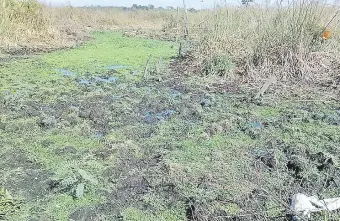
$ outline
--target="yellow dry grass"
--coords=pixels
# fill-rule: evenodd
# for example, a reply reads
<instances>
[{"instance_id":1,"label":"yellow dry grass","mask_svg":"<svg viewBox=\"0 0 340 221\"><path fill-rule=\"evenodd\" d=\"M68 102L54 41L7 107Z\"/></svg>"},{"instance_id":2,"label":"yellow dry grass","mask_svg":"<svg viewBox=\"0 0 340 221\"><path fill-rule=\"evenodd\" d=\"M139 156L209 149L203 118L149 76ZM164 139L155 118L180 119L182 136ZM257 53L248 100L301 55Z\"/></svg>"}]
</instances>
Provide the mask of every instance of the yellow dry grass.
<instances>
[{"instance_id":1,"label":"yellow dry grass","mask_svg":"<svg viewBox=\"0 0 340 221\"><path fill-rule=\"evenodd\" d=\"M40 50L49 50L58 48L69 47L83 40L85 35L94 30L137 29L161 29L166 23L170 14L164 11L125 11L113 8L84 8L62 7L49 7L40 3L35 0L0 0L0 51L5 52L15 51L19 49L23 49L31 51Z\"/></svg>"},{"instance_id":2,"label":"yellow dry grass","mask_svg":"<svg viewBox=\"0 0 340 221\"><path fill-rule=\"evenodd\" d=\"M229 58L238 68L228 69L220 75L226 75L229 79L246 75L246 80L255 80L261 77L266 78L274 73L283 80L298 78L314 80L318 78L324 78L334 71L340 65L340 32L340 15L338 9L313 1L301 1L297 0L294 5L286 6L264 6L217 8L216 10L203 12L192 16L197 16L193 20L197 21L191 27L190 34L196 43L194 47L195 51L194 56L199 67L204 68L210 61L220 57ZM332 37L326 40L321 37L325 29L332 31Z\"/></svg>"}]
</instances>

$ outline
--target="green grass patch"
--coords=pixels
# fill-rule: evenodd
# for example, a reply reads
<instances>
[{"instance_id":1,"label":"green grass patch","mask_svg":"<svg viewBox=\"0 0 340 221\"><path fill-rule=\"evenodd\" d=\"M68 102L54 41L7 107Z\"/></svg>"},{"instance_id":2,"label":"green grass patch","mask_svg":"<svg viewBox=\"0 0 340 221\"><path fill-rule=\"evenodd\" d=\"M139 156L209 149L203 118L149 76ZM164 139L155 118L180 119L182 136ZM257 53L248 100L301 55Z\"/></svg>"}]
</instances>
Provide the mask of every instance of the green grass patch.
<instances>
[{"instance_id":1,"label":"green grass patch","mask_svg":"<svg viewBox=\"0 0 340 221\"><path fill-rule=\"evenodd\" d=\"M78 48L70 50L53 53L44 56L43 60L47 63L60 68L65 68L80 73L102 71L109 66L128 66L128 69L142 71L150 55L152 57L152 61L157 61L160 57L167 61L176 54L177 47L174 43L155 40L151 40L140 38L134 38L124 37L121 33L103 32L97 32L92 34L95 39Z\"/></svg>"}]
</instances>

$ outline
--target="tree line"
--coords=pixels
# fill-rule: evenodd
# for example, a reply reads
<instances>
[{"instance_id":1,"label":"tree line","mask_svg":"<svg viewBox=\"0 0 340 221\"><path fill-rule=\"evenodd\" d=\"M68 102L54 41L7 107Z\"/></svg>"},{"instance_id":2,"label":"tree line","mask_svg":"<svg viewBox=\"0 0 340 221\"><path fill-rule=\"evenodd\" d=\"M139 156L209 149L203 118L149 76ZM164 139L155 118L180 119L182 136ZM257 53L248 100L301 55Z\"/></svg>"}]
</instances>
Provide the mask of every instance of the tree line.
<instances>
[{"instance_id":1,"label":"tree line","mask_svg":"<svg viewBox=\"0 0 340 221\"><path fill-rule=\"evenodd\" d=\"M172 6L160 7L155 7L155 6L151 4L147 5L143 5L133 4L131 8L133 10L175 10L177 9ZM197 10L193 8L189 8L188 11L193 12L197 11Z\"/></svg>"}]
</instances>

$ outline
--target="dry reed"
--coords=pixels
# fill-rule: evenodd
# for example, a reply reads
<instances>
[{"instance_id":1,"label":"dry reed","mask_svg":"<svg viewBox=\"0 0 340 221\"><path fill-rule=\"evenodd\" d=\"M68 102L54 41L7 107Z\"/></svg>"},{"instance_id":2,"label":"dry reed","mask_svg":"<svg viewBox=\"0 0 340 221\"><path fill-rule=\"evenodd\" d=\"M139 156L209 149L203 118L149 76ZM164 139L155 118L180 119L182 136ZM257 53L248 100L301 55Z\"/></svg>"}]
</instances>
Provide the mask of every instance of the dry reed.
<instances>
[{"instance_id":1,"label":"dry reed","mask_svg":"<svg viewBox=\"0 0 340 221\"><path fill-rule=\"evenodd\" d=\"M35 0L0 0L0 52L11 52L23 49L30 51L40 51L73 46L84 39L84 37L91 31L106 30L129 29L162 29L168 20L169 13L165 11L125 11L115 8L75 8L70 6L62 7L50 7L42 4Z\"/></svg>"},{"instance_id":2,"label":"dry reed","mask_svg":"<svg viewBox=\"0 0 340 221\"><path fill-rule=\"evenodd\" d=\"M195 60L203 73L207 66L217 66L218 72L208 72L224 75L231 79L237 78L241 76L247 80L258 80L274 74L283 81L292 79L317 80L331 75L339 69L340 38L338 33L340 16L334 7L330 7L320 2L305 0L296 0L290 4L282 5L260 5L249 7L222 7L196 15L196 23L190 27L191 37L197 42L193 47ZM327 40L322 39L322 33L327 28L333 31L332 39ZM226 65L224 69L219 65L222 57ZM225 62L228 58L231 62ZM232 62L235 66L229 66Z\"/></svg>"}]
</instances>

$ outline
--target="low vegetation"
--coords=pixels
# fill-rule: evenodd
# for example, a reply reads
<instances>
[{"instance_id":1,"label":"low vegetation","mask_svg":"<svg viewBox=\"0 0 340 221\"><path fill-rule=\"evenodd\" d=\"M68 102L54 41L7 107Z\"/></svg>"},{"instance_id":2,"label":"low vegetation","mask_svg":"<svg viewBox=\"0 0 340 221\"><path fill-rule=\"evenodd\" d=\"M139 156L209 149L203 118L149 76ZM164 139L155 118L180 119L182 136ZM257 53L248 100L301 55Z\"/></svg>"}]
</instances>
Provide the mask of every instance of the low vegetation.
<instances>
[{"instance_id":1,"label":"low vegetation","mask_svg":"<svg viewBox=\"0 0 340 221\"><path fill-rule=\"evenodd\" d=\"M339 171L340 116L339 95L339 44L337 11L321 4L303 2L293 7L277 6L218 7L213 10L192 10L189 14L189 37L183 38L183 10L146 8L136 5L132 9L52 7L32 1L1 0L0 29L1 37L0 83L0 220L96 220L153 221L291 220L290 197L298 192L323 198L338 197ZM253 99L263 81L274 74L279 83L270 86L260 99ZM338 220L339 213L313 214L313 220ZM325 28L332 30L331 39L321 39Z\"/></svg>"}]
</instances>

